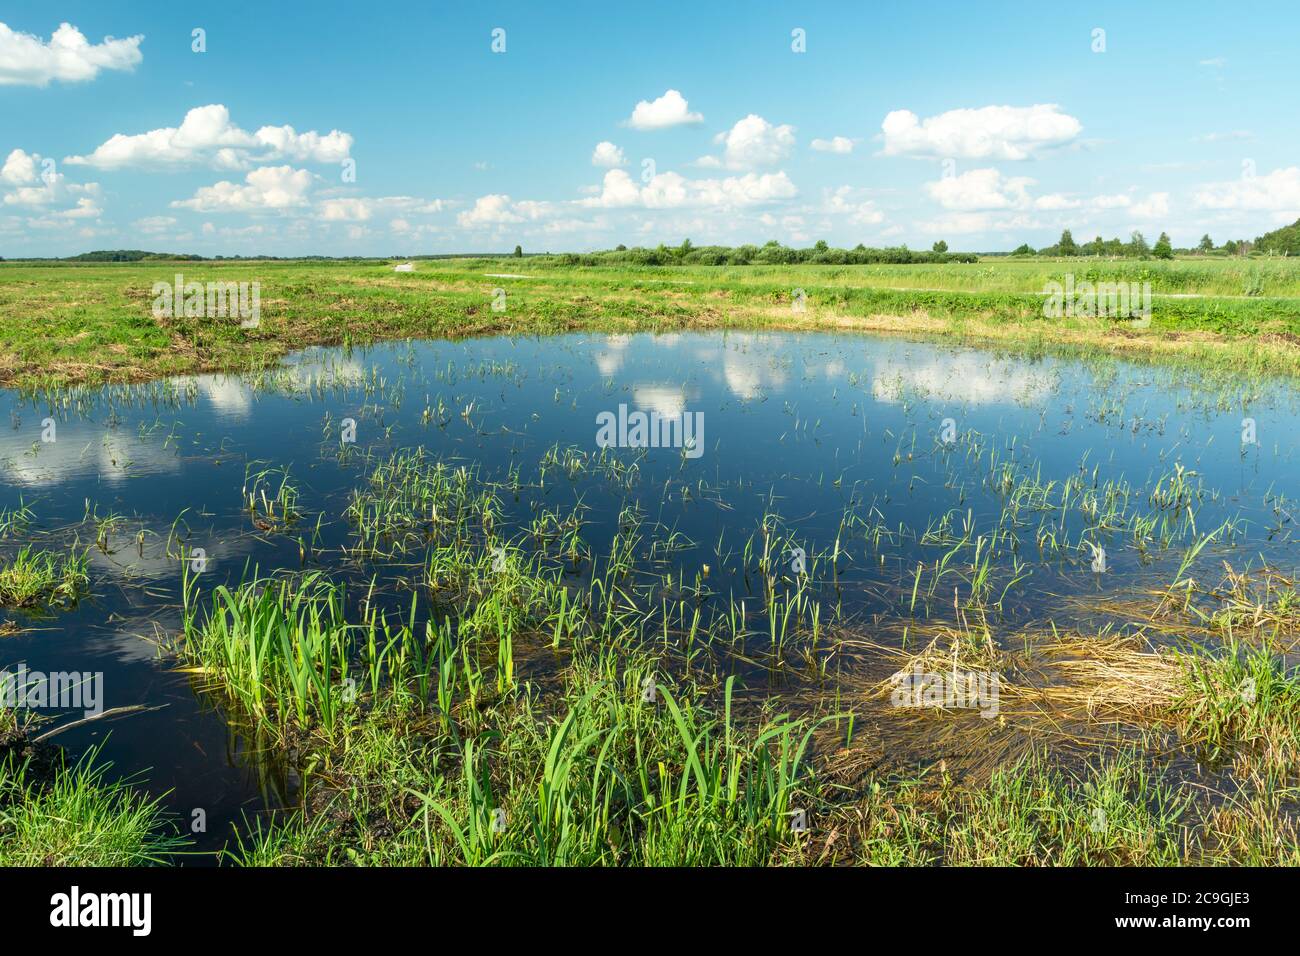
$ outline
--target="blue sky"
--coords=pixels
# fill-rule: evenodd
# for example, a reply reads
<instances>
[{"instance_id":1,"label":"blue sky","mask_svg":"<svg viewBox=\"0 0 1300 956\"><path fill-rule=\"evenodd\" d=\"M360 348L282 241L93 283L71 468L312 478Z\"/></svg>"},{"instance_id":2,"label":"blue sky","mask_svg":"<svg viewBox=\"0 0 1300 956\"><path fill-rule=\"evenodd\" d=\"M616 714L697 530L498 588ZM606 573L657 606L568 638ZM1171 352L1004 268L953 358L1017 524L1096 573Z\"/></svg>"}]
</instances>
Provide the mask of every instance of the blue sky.
<instances>
[{"instance_id":1,"label":"blue sky","mask_svg":"<svg viewBox=\"0 0 1300 956\"><path fill-rule=\"evenodd\" d=\"M10 2L0 16L0 255L65 255L96 248L139 248L219 254L385 255L478 250L583 250L624 244L756 242L927 246L941 238L957 249L991 250L1050 243L1067 226L1078 239L1168 230L1177 244L1253 236L1300 217L1300 87L1293 81L1300 10L1295 4L1026 4L528 3L508 4L204 3ZM193 52L195 28L205 30L206 52ZM504 52L492 51L495 29L504 30Z\"/></svg>"}]
</instances>

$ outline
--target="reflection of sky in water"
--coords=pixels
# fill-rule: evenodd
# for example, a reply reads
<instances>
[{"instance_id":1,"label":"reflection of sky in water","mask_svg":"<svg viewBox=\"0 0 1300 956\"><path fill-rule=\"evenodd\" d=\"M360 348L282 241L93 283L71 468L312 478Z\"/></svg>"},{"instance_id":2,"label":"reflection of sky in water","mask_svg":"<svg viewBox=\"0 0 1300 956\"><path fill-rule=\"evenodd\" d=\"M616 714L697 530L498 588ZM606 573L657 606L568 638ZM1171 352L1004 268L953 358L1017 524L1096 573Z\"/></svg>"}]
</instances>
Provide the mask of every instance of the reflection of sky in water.
<instances>
[{"instance_id":1,"label":"reflection of sky in water","mask_svg":"<svg viewBox=\"0 0 1300 956\"><path fill-rule=\"evenodd\" d=\"M986 355L960 354L940 356L916 363L889 362L878 365L872 381L872 395L877 401L894 402L913 397L969 404L1024 402L1038 403L1051 392L1055 385L1050 374L1026 367L1022 362L989 359Z\"/></svg>"},{"instance_id":2,"label":"reflection of sky in water","mask_svg":"<svg viewBox=\"0 0 1300 956\"><path fill-rule=\"evenodd\" d=\"M78 478L89 478L112 484L124 481L130 476L160 475L177 472L176 452L162 448L162 440L150 441L122 429L106 432L97 424L73 421L57 421L54 443L30 439L33 429L25 428L0 434L0 460L3 464L6 480L27 488L40 489Z\"/></svg>"},{"instance_id":3,"label":"reflection of sky in water","mask_svg":"<svg viewBox=\"0 0 1300 956\"><path fill-rule=\"evenodd\" d=\"M83 546L95 538L93 528L79 524L86 510L123 517L110 541L114 554L90 553L95 599L0 644L0 667L25 659L32 667L116 666L105 685L109 706L145 701L162 686L170 689L168 717L115 725L106 754L128 771L150 765L155 793L202 778L192 741L220 739L221 723L192 702L143 636L176 626L181 567L163 548L177 515L188 545L208 551L203 587L239 580L247 562L266 571L301 568L298 538L321 517L322 564L341 575L336 559L349 537L342 515L349 491L364 482L365 462L338 460L338 421L357 420L357 450L381 457L398 448L422 446L435 458L477 463L491 480L520 468L522 489L503 498L504 527L525 526L537 509L588 508L582 535L595 554L606 554L620 508L631 502L665 527L679 528L697 545L669 559L688 579L706 562L719 593L746 593L712 550L738 548L770 508L814 549L836 541L845 507L874 508L887 526L921 529L951 509L988 531L1001 511L1001 500L985 486L991 452L1050 482L1097 468L1099 481L1122 477L1143 488L1181 464L1221 496L1206 500L1197 522L1207 529L1239 512L1255 521L1240 552L1293 563L1288 538L1267 539L1265 494L1298 495L1296 397L1290 389L1234 380L1207 391L1195 375L1104 361L1081 365L1051 358L1019 360L968 349L850 336L753 333L674 333L400 343L349 352L312 349L267 374L192 376L132 389L83 392L58 415L58 442L39 444L43 403L5 393L15 427L0 433L0 508L27 501L46 530L76 525ZM532 482L540 457L554 444L595 451L596 416L624 403L671 418L689 410L706 416L704 456L691 460L672 450L620 451L638 462L638 481L629 494L598 477ZM286 535L254 533L240 499L245 468L287 467L302 496L303 526ZM935 557L912 542L897 543L883 564L846 536L845 610L872 610L870 593L896 592L917 562ZM959 433L984 435L986 454L941 454L934 438L944 417L955 419ZM1064 592L1084 585L1066 568L1034 565L1034 587ZM1139 560L1120 540L1108 555L1117 583ZM1260 444L1243 450L1238 437L1243 415L1255 417ZM219 783L247 800L237 771ZM1008 613L1037 614L1028 596ZM133 543L140 529L147 530L143 557Z\"/></svg>"}]
</instances>

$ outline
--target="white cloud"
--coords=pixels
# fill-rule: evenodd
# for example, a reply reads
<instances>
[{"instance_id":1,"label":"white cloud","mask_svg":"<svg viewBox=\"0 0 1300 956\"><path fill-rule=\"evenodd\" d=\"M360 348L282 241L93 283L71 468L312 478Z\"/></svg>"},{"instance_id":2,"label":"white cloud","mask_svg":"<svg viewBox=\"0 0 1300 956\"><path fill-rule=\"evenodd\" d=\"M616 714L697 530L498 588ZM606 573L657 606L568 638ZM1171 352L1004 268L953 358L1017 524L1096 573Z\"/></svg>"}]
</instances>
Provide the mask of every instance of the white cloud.
<instances>
[{"instance_id":1,"label":"white cloud","mask_svg":"<svg viewBox=\"0 0 1300 956\"><path fill-rule=\"evenodd\" d=\"M703 115L689 111L688 101L676 89L669 89L661 96L653 101L639 101L626 124L632 128L639 130L650 130L666 128L686 124L695 124L703 121Z\"/></svg>"},{"instance_id":2,"label":"white cloud","mask_svg":"<svg viewBox=\"0 0 1300 956\"><path fill-rule=\"evenodd\" d=\"M626 160L623 150L612 142L602 140L595 148L591 157L591 163L595 166L615 168L625 166Z\"/></svg>"},{"instance_id":3,"label":"white cloud","mask_svg":"<svg viewBox=\"0 0 1300 956\"><path fill-rule=\"evenodd\" d=\"M1131 215L1136 221L1147 222L1169 215L1169 195L1166 191L1150 194L1145 200L1133 204L1130 208Z\"/></svg>"},{"instance_id":4,"label":"white cloud","mask_svg":"<svg viewBox=\"0 0 1300 956\"><path fill-rule=\"evenodd\" d=\"M73 165L86 165L109 169L138 166L163 167L205 163L219 169L242 170L253 164L281 160L301 162L338 163L349 156L353 140L352 135L335 130L323 135L313 130L298 134L291 126L264 126L252 134L232 123L228 109L221 103L190 109L179 127L166 127L135 135L115 134L87 156L70 156L64 161Z\"/></svg>"},{"instance_id":5,"label":"white cloud","mask_svg":"<svg viewBox=\"0 0 1300 956\"><path fill-rule=\"evenodd\" d=\"M595 197L577 201L582 205L597 206L612 208L637 206L641 204L641 189L624 170L611 170L605 174L602 187Z\"/></svg>"},{"instance_id":6,"label":"white cloud","mask_svg":"<svg viewBox=\"0 0 1300 956\"><path fill-rule=\"evenodd\" d=\"M840 154L848 154L852 152L854 145L853 139L842 136L835 136L830 139L815 138L811 141L811 148L816 151Z\"/></svg>"},{"instance_id":7,"label":"white cloud","mask_svg":"<svg viewBox=\"0 0 1300 956\"><path fill-rule=\"evenodd\" d=\"M199 189L191 199L171 202L173 208L186 208L201 212L238 212L268 210L281 210L306 206L313 179L311 172L284 165L273 167L261 167L248 173L242 186L225 180Z\"/></svg>"},{"instance_id":8,"label":"white cloud","mask_svg":"<svg viewBox=\"0 0 1300 956\"><path fill-rule=\"evenodd\" d=\"M637 207L652 209L666 209L690 207L708 207L725 208L752 205L795 197L797 190L784 172L763 174L749 173L742 176L717 179L689 180L674 172L659 173L641 187L623 170L610 170L605 176L601 193L597 196L577 201L577 205L606 208Z\"/></svg>"},{"instance_id":9,"label":"white cloud","mask_svg":"<svg viewBox=\"0 0 1300 956\"><path fill-rule=\"evenodd\" d=\"M61 217L71 219L98 218L103 212L94 199L87 197L83 197L78 199L75 207L54 214Z\"/></svg>"},{"instance_id":10,"label":"white cloud","mask_svg":"<svg viewBox=\"0 0 1300 956\"><path fill-rule=\"evenodd\" d=\"M856 192L851 186L842 186L833 191L827 191L824 211L830 214L847 216L849 222L858 225L876 225L884 222L885 216L870 199L857 199Z\"/></svg>"},{"instance_id":11,"label":"white cloud","mask_svg":"<svg viewBox=\"0 0 1300 956\"><path fill-rule=\"evenodd\" d=\"M487 226L521 222L524 218L511 210L512 204L509 195L499 194L491 194L477 198L473 209L458 214L457 219L459 225L465 228L477 228Z\"/></svg>"},{"instance_id":12,"label":"white cloud","mask_svg":"<svg viewBox=\"0 0 1300 956\"><path fill-rule=\"evenodd\" d=\"M35 35L16 32L0 21L0 85L29 85L45 87L52 81L76 82L94 79L101 70L131 70L143 59L139 47L145 37L138 35L121 39L106 37L102 43L92 45L77 28L64 21L47 42Z\"/></svg>"},{"instance_id":13,"label":"white cloud","mask_svg":"<svg viewBox=\"0 0 1300 956\"><path fill-rule=\"evenodd\" d=\"M1028 107L992 106L975 109L957 109L921 120L909 110L891 111L883 120L884 155L1021 160L1031 158L1037 150L1065 143L1077 136L1083 128L1079 120L1061 112L1056 104L1039 104Z\"/></svg>"},{"instance_id":14,"label":"white cloud","mask_svg":"<svg viewBox=\"0 0 1300 956\"><path fill-rule=\"evenodd\" d=\"M1070 198L1062 194L1048 194L1036 198L1033 204L1036 209L1047 211L1059 211L1079 208L1083 203L1079 200Z\"/></svg>"},{"instance_id":15,"label":"white cloud","mask_svg":"<svg viewBox=\"0 0 1300 956\"><path fill-rule=\"evenodd\" d=\"M386 197L346 197L325 199L319 203L319 218L326 221L356 222L369 220L378 215L395 212L425 214L441 212L445 204L440 200L428 200L407 196Z\"/></svg>"},{"instance_id":16,"label":"white cloud","mask_svg":"<svg viewBox=\"0 0 1300 956\"><path fill-rule=\"evenodd\" d=\"M328 221L361 221L370 219L374 213L374 204L369 200L362 198L337 198L326 200L320 203L320 219Z\"/></svg>"},{"instance_id":17,"label":"white cloud","mask_svg":"<svg viewBox=\"0 0 1300 956\"><path fill-rule=\"evenodd\" d=\"M0 170L0 181L14 185L14 189L3 196L4 206L45 207L63 203L74 197L79 197L83 200L99 198L100 192L99 183L77 184L68 183L63 175L55 171L53 162L37 154L14 148L9 154ZM80 200L73 208L54 214L64 218L90 218L101 214L97 202L86 203ZM59 220L46 220L51 226Z\"/></svg>"},{"instance_id":18,"label":"white cloud","mask_svg":"<svg viewBox=\"0 0 1300 956\"><path fill-rule=\"evenodd\" d=\"M795 143L794 128L788 125L774 126L762 117L755 114L750 114L733 125L732 129L715 137L716 142L724 145L723 161L728 168L737 170L776 165L788 156Z\"/></svg>"},{"instance_id":19,"label":"white cloud","mask_svg":"<svg viewBox=\"0 0 1300 956\"><path fill-rule=\"evenodd\" d=\"M174 217L164 216L153 216L140 219L132 223L133 227L142 234L151 236L158 235L168 232L178 223Z\"/></svg>"},{"instance_id":20,"label":"white cloud","mask_svg":"<svg viewBox=\"0 0 1300 956\"><path fill-rule=\"evenodd\" d=\"M40 163L40 157L36 154L28 154L24 150L16 148L8 155L4 164L0 169L0 180L13 185L26 185L34 183L38 180L37 168Z\"/></svg>"},{"instance_id":21,"label":"white cloud","mask_svg":"<svg viewBox=\"0 0 1300 956\"><path fill-rule=\"evenodd\" d=\"M1026 187L1034 184L1035 180L1025 177L1004 178L998 170L991 168L971 170L960 175L944 177L937 181L925 184L926 192L946 209L964 211L1022 208L1030 203Z\"/></svg>"},{"instance_id":22,"label":"white cloud","mask_svg":"<svg viewBox=\"0 0 1300 956\"><path fill-rule=\"evenodd\" d=\"M1223 210L1255 210L1292 212L1300 209L1300 167L1292 166L1273 170L1268 175L1244 177L1234 180L1205 184L1196 191L1193 198L1195 205L1201 208Z\"/></svg>"}]
</instances>

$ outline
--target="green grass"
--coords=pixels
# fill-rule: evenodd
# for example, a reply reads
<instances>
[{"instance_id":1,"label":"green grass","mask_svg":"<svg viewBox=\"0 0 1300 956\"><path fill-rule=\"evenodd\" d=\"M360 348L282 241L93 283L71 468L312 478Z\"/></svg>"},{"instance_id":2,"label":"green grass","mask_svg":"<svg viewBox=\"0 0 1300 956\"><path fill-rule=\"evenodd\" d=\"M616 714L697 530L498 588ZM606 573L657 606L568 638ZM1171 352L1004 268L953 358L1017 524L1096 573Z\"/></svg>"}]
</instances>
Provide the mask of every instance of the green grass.
<instances>
[{"instance_id":1,"label":"green grass","mask_svg":"<svg viewBox=\"0 0 1300 956\"><path fill-rule=\"evenodd\" d=\"M1166 263L1098 260L997 260L945 265L589 267L566 265L559 258L420 260L414 273L396 274L383 263L258 262L59 265L0 264L0 384L32 387L106 381L134 381L205 370L265 368L290 350L310 344L358 344L385 339L495 334L735 328L855 329L945 336L1034 348L1056 345L1229 362L1234 366L1297 373L1300 359L1281 345L1243 347L1241 340L1300 337L1300 265L1289 259L1185 259ZM1151 328L1138 331L1100 320L1047 321L1041 316L1044 286L1069 272L1081 280L1150 282L1156 298ZM260 327L244 330L237 319L153 318L152 283L171 282L177 270L193 281L255 281L262 284ZM790 304L795 288L806 290L807 312L795 313ZM505 312L490 308L497 286L507 291ZM521 272L531 278L511 281L487 274Z\"/></svg>"},{"instance_id":2,"label":"green grass","mask_svg":"<svg viewBox=\"0 0 1300 956\"><path fill-rule=\"evenodd\" d=\"M1181 721L1183 737L1199 750L1205 760L1214 765L1234 758L1260 761L1265 767L1290 777L1300 773L1300 684L1294 669L1288 671L1282 661L1266 649L1244 647L1233 642L1218 654L1193 653L1186 656L1187 685L1174 707Z\"/></svg>"},{"instance_id":3,"label":"green grass","mask_svg":"<svg viewBox=\"0 0 1300 956\"><path fill-rule=\"evenodd\" d=\"M64 554L46 550L35 550L29 545L22 548L10 558L0 558L0 606L8 608L28 608L40 605L61 606L73 604L85 593L88 583L86 554L71 552Z\"/></svg>"},{"instance_id":4,"label":"green grass","mask_svg":"<svg viewBox=\"0 0 1300 956\"><path fill-rule=\"evenodd\" d=\"M1300 842L1294 820L1295 788L1244 786L1223 802L1206 803L1176 778L1165 779L1139 747L1114 752L1076 769L1055 766L1041 750L1014 764L998 768L985 787L964 788L930 780L885 780L872 783L862 799L838 808L830 822L841 828L856 864L894 866L1099 866L1300 865Z\"/></svg>"},{"instance_id":5,"label":"green grass","mask_svg":"<svg viewBox=\"0 0 1300 956\"><path fill-rule=\"evenodd\" d=\"M51 779L38 779L28 764L13 757L0 759L0 866L136 866L167 863L186 844L164 818L158 801L145 798L125 783L106 779L110 764L95 764L96 752L92 750L73 766L65 766L57 760Z\"/></svg>"},{"instance_id":6,"label":"green grass","mask_svg":"<svg viewBox=\"0 0 1300 956\"><path fill-rule=\"evenodd\" d=\"M352 862L373 865L750 865L771 863L797 850L800 837L791 830L791 811L806 807L812 785L807 773L812 724L780 717L759 728L741 728L733 715L731 683L711 696L694 687L657 686L655 700L645 700L646 678L654 679L647 660L621 667L609 653L569 668L560 701L546 708L527 694L496 704L477 733L430 731L383 713L350 728L335 762L323 776L330 799L318 813L276 828L263 828L234 855L245 866Z\"/></svg>"}]
</instances>

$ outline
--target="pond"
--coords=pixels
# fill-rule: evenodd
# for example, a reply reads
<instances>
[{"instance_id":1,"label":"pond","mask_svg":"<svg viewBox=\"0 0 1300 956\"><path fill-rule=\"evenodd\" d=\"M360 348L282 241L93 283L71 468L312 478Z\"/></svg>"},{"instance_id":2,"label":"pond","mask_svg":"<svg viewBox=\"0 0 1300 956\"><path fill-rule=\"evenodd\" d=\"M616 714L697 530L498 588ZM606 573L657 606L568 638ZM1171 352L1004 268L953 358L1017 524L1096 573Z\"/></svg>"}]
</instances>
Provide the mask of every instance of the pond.
<instances>
[{"instance_id":1,"label":"pond","mask_svg":"<svg viewBox=\"0 0 1300 956\"><path fill-rule=\"evenodd\" d=\"M816 686L826 693L861 664L860 654L834 648L832 628L896 642L901 625L978 615L1008 633L1040 624L1095 629L1115 620L1113 604L1190 574L1213 584L1224 565L1293 568L1293 511L1299 491L1295 392L1280 383L1097 358L1015 357L966 348L833 334L716 333L403 342L361 349L304 350L271 372L201 376L140 385L3 395L12 425L0 438L4 555L26 546L89 549L89 595L70 608L3 612L15 632L0 639L0 669L102 674L102 709L143 707L74 726L56 740L76 754L98 744L103 758L187 822L201 809L207 821L195 849L218 850L242 821L301 800L301 777L291 761L270 758L258 736L172 654L187 576L197 592L275 572L318 568L349 584L349 598L420 616L445 612L425 598L438 536L385 521L382 496L360 497L386 462L398 487L416 450L444 478L491 492L490 535L555 563L562 580L589 589L619 553L633 571L612 602L672 631L726 632L699 653L765 698ZM544 682L547 654L520 648L524 676ZM47 707L51 728L83 717L80 709ZM698 651L673 642L684 667Z\"/></svg>"}]
</instances>

